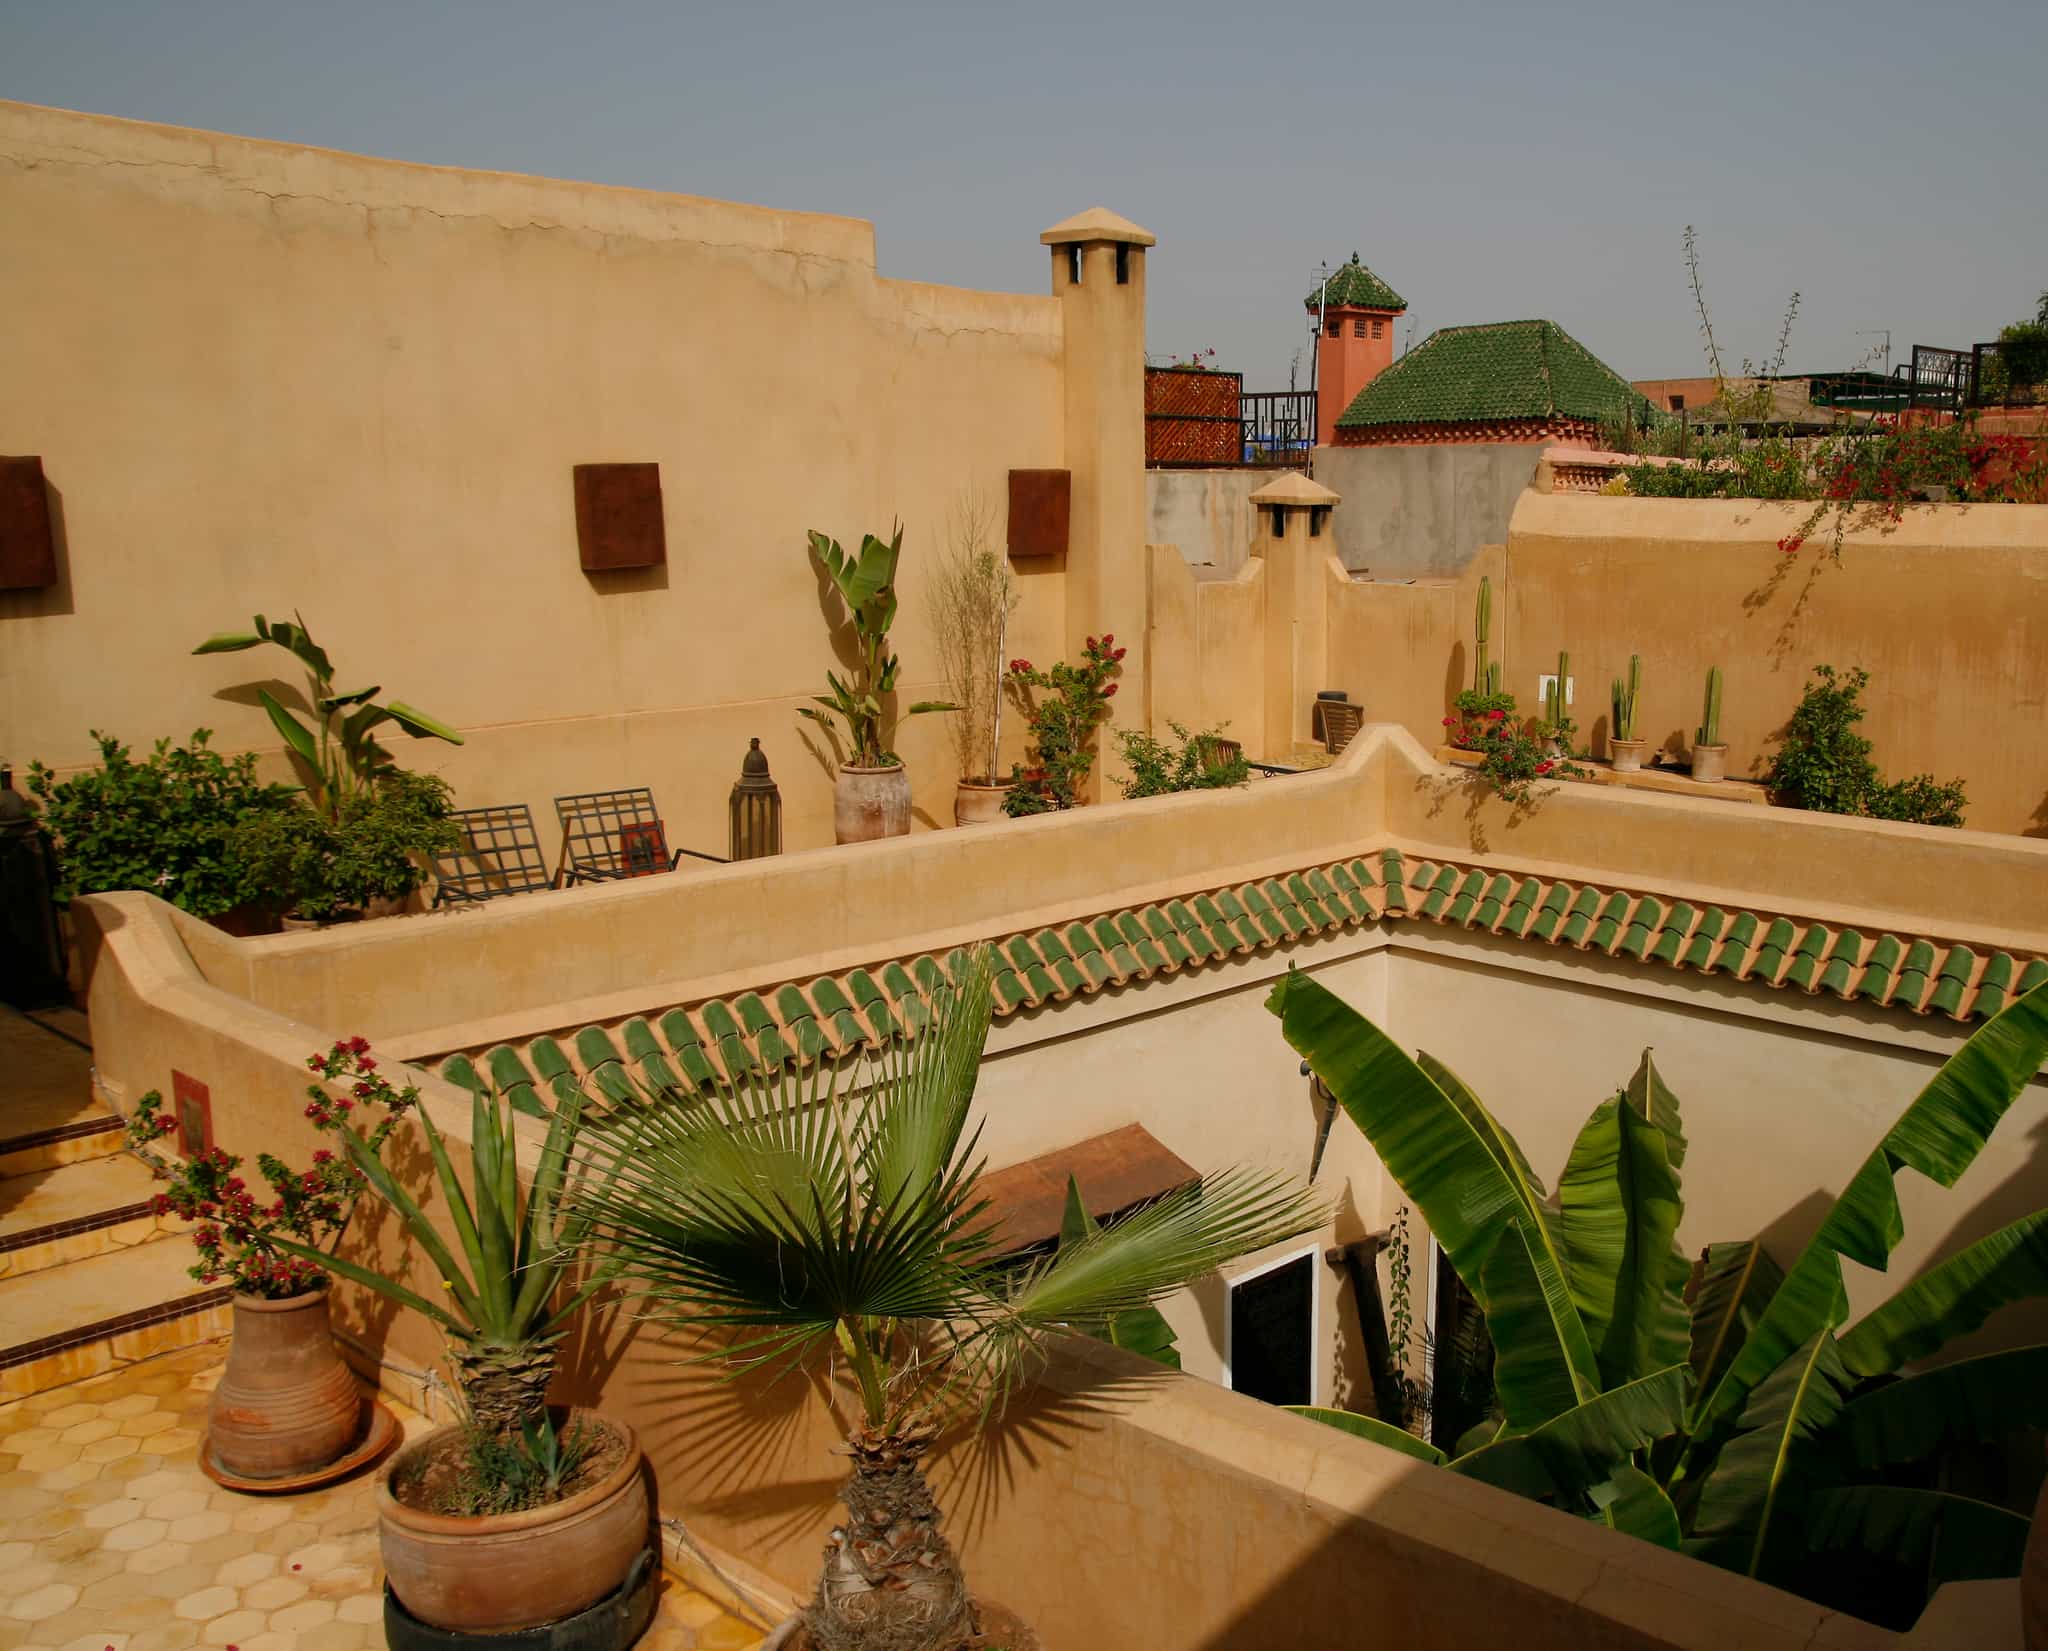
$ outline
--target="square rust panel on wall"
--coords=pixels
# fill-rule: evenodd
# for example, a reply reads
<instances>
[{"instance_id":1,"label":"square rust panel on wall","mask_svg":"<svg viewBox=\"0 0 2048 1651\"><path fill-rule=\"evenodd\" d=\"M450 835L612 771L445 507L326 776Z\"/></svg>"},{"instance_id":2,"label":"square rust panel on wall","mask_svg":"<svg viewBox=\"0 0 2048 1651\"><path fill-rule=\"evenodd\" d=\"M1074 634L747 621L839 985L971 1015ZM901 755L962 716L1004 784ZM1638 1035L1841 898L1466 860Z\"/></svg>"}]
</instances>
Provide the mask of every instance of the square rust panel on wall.
<instances>
[{"instance_id":1,"label":"square rust panel on wall","mask_svg":"<svg viewBox=\"0 0 2048 1651\"><path fill-rule=\"evenodd\" d=\"M1012 561L1064 556L1068 550L1071 498L1071 473L1065 469L1015 469L1009 470L1008 553Z\"/></svg>"},{"instance_id":2,"label":"square rust panel on wall","mask_svg":"<svg viewBox=\"0 0 2048 1651\"><path fill-rule=\"evenodd\" d=\"M46 486L40 456L0 457L0 590L47 589L57 584L55 547Z\"/></svg>"},{"instance_id":3,"label":"square rust panel on wall","mask_svg":"<svg viewBox=\"0 0 2048 1651\"><path fill-rule=\"evenodd\" d=\"M658 463L579 464L574 467L576 518L581 564L585 571L606 571L657 566L665 563L665 535Z\"/></svg>"}]
</instances>

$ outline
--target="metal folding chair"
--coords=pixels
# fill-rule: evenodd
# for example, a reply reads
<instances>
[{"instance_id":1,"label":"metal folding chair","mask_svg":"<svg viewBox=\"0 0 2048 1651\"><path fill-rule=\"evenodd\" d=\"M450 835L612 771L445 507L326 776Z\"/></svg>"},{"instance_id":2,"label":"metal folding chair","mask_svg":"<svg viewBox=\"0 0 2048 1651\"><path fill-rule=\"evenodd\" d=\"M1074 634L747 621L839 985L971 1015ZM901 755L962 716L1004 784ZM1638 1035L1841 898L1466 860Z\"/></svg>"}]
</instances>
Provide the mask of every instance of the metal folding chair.
<instances>
[{"instance_id":1,"label":"metal folding chair","mask_svg":"<svg viewBox=\"0 0 2048 1651\"><path fill-rule=\"evenodd\" d=\"M437 886L433 904L478 903L501 896L548 889L552 884L528 805L521 804L457 810L449 815L463 834L455 851L432 857Z\"/></svg>"},{"instance_id":2,"label":"metal folding chair","mask_svg":"<svg viewBox=\"0 0 2048 1651\"><path fill-rule=\"evenodd\" d=\"M582 880L603 881L671 872L685 855L715 863L728 863L725 858L685 848L671 850L650 788L638 787L556 797L555 805L563 836L562 859L556 874L557 883L569 887Z\"/></svg>"}]
</instances>

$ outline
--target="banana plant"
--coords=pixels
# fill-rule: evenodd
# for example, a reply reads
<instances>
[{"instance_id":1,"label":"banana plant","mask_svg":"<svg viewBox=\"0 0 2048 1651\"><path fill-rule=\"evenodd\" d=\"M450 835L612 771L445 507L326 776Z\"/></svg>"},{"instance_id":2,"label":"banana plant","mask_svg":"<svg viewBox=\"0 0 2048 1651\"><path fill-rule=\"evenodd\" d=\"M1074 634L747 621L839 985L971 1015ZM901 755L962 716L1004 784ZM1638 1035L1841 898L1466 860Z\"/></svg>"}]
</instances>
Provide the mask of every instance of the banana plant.
<instances>
[{"instance_id":1,"label":"banana plant","mask_svg":"<svg viewBox=\"0 0 2048 1651\"><path fill-rule=\"evenodd\" d=\"M285 648L306 669L316 721L310 726L266 689L257 689L259 702L289 750L303 763L314 779L308 790L315 806L333 818L352 793L389 775L396 767L389 753L373 736L388 721L415 738L437 738L456 745L465 742L455 730L404 702L376 703L379 686L336 692L334 665L295 612L293 621L270 621L260 614L253 616L253 631L216 633L193 650L195 656L244 651L269 643Z\"/></svg>"},{"instance_id":2,"label":"banana plant","mask_svg":"<svg viewBox=\"0 0 2048 1651\"><path fill-rule=\"evenodd\" d=\"M546 1396L556 1365L556 1346L569 1321L614 1274L616 1267L597 1265L563 1300L556 1301L589 1229L589 1217L563 1208L585 1100L579 1089L562 1087L527 1195L521 1199L513 1120L507 1103L480 1088L472 1092L470 1192L465 1191L447 1146L425 1106L413 1111L426 1142L457 1247L451 1250L432 1218L354 1129L336 1131L349 1157L372 1191L388 1205L434 1269L445 1299L428 1299L398 1280L354 1261L318 1253L324 1268L432 1321L447 1335L459 1390L471 1422L486 1434L510 1443L546 1415ZM313 1259L316 1253L282 1239L283 1247Z\"/></svg>"},{"instance_id":3,"label":"banana plant","mask_svg":"<svg viewBox=\"0 0 2048 1651\"><path fill-rule=\"evenodd\" d=\"M1903 1165L1952 1187L2048 1055L2048 983L2013 1001L1954 1054L1885 1136L1788 1271L1754 1242L1714 1244L1690 1267L1676 1247L1685 1145L1678 1104L1647 1053L1627 1087L1596 1108L1577 1138L1555 1193L1546 1193L1512 1136L1450 1070L1424 1053L1412 1060L1372 1023L1305 975L1290 972L1268 1000L1286 1036L1361 1128L1479 1302L1497 1346L1495 1384L1504 1420L1495 1438L1452 1458L1370 1418L1310 1411L1319 1420L1835 1605L1845 1603L1844 1564L1880 1567L1914 1596L1899 1611L1908 1621L1939 1581L2016 1572L2028 1525L2024 1515L1928 1483L1941 1454L2048 1422L2048 1347L2028 1347L1902 1375L2007 1304L2048 1294L2048 1210L2021 1219L1930 1268L1849 1329L1843 1258L1882 1270L1904 1231L1893 1179Z\"/></svg>"},{"instance_id":4,"label":"banana plant","mask_svg":"<svg viewBox=\"0 0 2048 1651\"><path fill-rule=\"evenodd\" d=\"M899 604L894 586L904 530L898 523L889 542L866 534L858 556L849 556L836 541L817 531L809 532L809 553L832 580L853 630L860 661L848 680L834 671L826 672L831 694L813 696L815 706L798 707L801 714L832 729L834 716L844 723L850 752L845 765L859 767L897 767L901 760L894 751L886 697L894 692L901 662L887 641ZM906 717L960 708L949 701L917 701L903 710Z\"/></svg>"}]
</instances>

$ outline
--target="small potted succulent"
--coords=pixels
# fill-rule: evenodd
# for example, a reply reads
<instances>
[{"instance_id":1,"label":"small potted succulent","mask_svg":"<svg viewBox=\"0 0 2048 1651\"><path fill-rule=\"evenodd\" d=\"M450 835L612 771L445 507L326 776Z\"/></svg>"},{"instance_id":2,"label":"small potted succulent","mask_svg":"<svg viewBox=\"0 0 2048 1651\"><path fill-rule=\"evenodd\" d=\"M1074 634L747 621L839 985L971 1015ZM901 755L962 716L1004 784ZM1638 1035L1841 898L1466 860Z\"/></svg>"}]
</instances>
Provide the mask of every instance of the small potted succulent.
<instances>
[{"instance_id":1,"label":"small potted succulent","mask_svg":"<svg viewBox=\"0 0 2048 1651\"><path fill-rule=\"evenodd\" d=\"M210 1402L206 1450L212 1463L235 1481L296 1480L315 1473L347 1455L360 1430L362 1405L356 1381L332 1342L328 1290L331 1254L366 1183L361 1165L375 1165L396 1122L418 1100L415 1088L397 1089L379 1073L366 1041L354 1037L307 1061L322 1082L310 1086L305 1114L317 1130L348 1144L347 1160L326 1148L314 1151L310 1168L297 1172L266 1151L256 1163L272 1197L264 1202L239 1173L243 1159L191 1138L155 1090L142 1096L126 1129L127 1143L167 1187L153 1198L154 1213L195 1223L190 1235L200 1256L190 1275L203 1285L226 1281L232 1287L233 1329L228 1361ZM383 1113L365 1137L348 1126L356 1110ZM162 1150L174 1131L182 1135L187 1156L168 1158ZM350 1093L336 1096L327 1085L346 1082Z\"/></svg>"},{"instance_id":2,"label":"small potted succulent","mask_svg":"<svg viewBox=\"0 0 2048 1651\"><path fill-rule=\"evenodd\" d=\"M1639 655L1631 655L1627 680L1613 679L1611 686L1612 723L1609 740L1612 768L1617 773L1639 772L1647 742L1640 735L1640 699L1641 669Z\"/></svg>"},{"instance_id":3,"label":"small potted succulent","mask_svg":"<svg viewBox=\"0 0 2048 1651\"><path fill-rule=\"evenodd\" d=\"M478 1635L510 1634L589 1615L610 1627L625 1619L615 1596L638 1596L630 1581L648 1570L649 1510L636 1432L622 1420L587 1409L550 1407L558 1344L573 1316L608 1282L603 1265L572 1281L588 1222L562 1210L575 1179L571 1158L582 1119L582 1094L557 1099L529 1189L522 1198L511 1106L477 1090L472 1099L469 1189L424 1107L415 1112L457 1245L451 1249L432 1217L351 1131L340 1136L354 1166L428 1260L441 1289L435 1300L366 1265L330 1256L326 1267L440 1327L447 1341L462 1417L399 1450L383 1472L377 1495L380 1549L395 1605L387 1602L387 1632L411 1633L410 1623ZM595 1646L597 1621L558 1634L559 1643Z\"/></svg>"},{"instance_id":4,"label":"small potted succulent","mask_svg":"<svg viewBox=\"0 0 2048 1651\"><path fill-rule=\"evenodd\" d=\"M1709 669L1706 681L1702 721L1697 730L1691 757L1692 778L1702 782L1720 782L1726 778L1727 745L1722 742L1720 724L1722 689L1722 669L1716 666Z\"/></svg>"},{"instance_id":5,"label":"small potted succulent","mask_svg":"<svg viewBox=\"0 0 2048 1651\"><path fill-rule=\"evenodd\" d=\"M888 542L866 534L858 556L847 555L836 541L816 531L809 532L809 555L825 573L843 606L858 656L849 680L828 670L829 695L813 696L816 705L800 707L800 714L826 727L837 756L834 820L836 841L842 844L906 835L910 828L911 788L902 759L891 747L894 711L890 705L901 663L887 640L898 608L895 581L904 531L899 523ZM959 709L951 701L920 701L905 708L906 716ZM848 746L839 751L839 723L843 723Z\"/></svg>"}]
</instances>

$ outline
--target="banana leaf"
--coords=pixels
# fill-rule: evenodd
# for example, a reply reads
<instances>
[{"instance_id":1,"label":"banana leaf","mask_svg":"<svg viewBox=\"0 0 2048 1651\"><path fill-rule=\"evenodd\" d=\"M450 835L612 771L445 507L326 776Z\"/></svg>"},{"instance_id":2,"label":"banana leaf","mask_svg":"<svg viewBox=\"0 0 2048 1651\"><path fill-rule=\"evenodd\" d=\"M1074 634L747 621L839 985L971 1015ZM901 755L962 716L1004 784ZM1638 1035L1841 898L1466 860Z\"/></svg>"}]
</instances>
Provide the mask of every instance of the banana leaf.
<instances>
[{"instance_id":1,"label":"banana leaf","mask_svg":"<svg viewBox=\"0 0 2048 1651\"><path fill-rule=\"evenodd\" d=\"M1691 1362L1700 1392L1711 1391L1740 1349L1749 1332L1784 1281L1783 1271L1758 1242L1711 1244L1702 1257L1700 1275L1691 1300Z\"/></svg>"},{"instance_id":2,"label":"banana leaf","mask_svg":"<svg viewBox=\"0 0 2048 1651\"><path fill-rule=\"evenodd\" d=\"M415 738L434 738L458 745L465 743L461 735L443 722L401 701L393 700L385 708L390 719Z\"/></svg>"},{"instance_id":3,"label":"banana leaf","mask_svg":"<svg viewBox=\"0 0 2048 1651\"><path fill-rule=\"evenodd\" d=\"M1494 1389L1511 1431L1523 1433L1593 1398L1602 1389L1598 1365L1561 1275L1541 1264L1537 1250L1519 1220L1514 1220L1485 1259L1474 1295L1479 1301L1495 1347Z\"/></svg>"},{"instance_id":4,"label":"banana leaf","mask_svg":"<svg viewBox=\"0 0 2048 1651\"><path fill-rule=\"evenodd\" d=\"M1722 1447L1703 1485L1687 1551L1751 1576L1766 1576L1792 1547L1810 1494L1827 1465L1819 1439L1839 1418L1849 1380L1831 1330L1823 1329L1753 1390L1739 1419L1739 1431Z\"/></svg>"},{"instance_id":5,"label":"banana leaf","mask_svg":"<svg viewBox=\"0 0 2048 1651\"><path fill-rule=\"evenodd\" d=\"M1846 1405L1835 1430L1859 1466L1872 1470L1897 1463L1921 1461L1948 1447L1998 1440L2022 1427L2048 1426L2048 1346L2032 1346L1968 1359L1900 1380L1859 1395Z\"/></svg>"},{"instance_id":6,"label":"banana leaf","mask_svg":"<svg viewBox=\"0 0 2048 1651\"><path fill-rule=\"evenodd\" d=\"M319 766L318 752L315 736L301 723L297 717L266 690L258 689L259 701L272 723L292 751L317 770Z\"/></svg>"},{"instance_id":7,"label":"banana leaf","mask_svg":"<svg viewBox=\"0 0 2048 1651\"><path fill-rule=\"evenodd\" d=\"M1931 1586L1942 1582L2018 1576L2031 1522L2025 1517L1995 1505L1946 1492L1885 1485L1855 1485L1824 1490L1813 1496L1806 1533L1811 1549L1821 1552L1851 1551L1873 1556L1925 1576Z\"/></svg>"},{"instance_id":8,"label":"banana leaf","mask_svg":"<svg viewBox=\"0 0 2048 1651\"><path fill-rule=\"evenodd\" d=\"M1646 1047L1637 1070L1624 1091L1627 1100L1640 1114L1659 1127L1666 1136L1668 1161L1674 1173L1683 1167L1688 1146L1683 1132L1680 1106L1676 1096L1664 1085L1654 1066L1652 1051Z\"/></svg>"},{"instance_id":9,"label":"banana leaf","mask_svg":"<svg viewBox=\"0 0 2048 1651\"><path fill-rule=\"evenodd\" d=\"M1496 1382L1503 1410L1518 1429L1532 1426L1599 1392L1599 1366L1571 1298L1544 1194L1514 1139L1441 1063L1416 1064L1369 1020L1304 973L1292 970L1275 985L1266 1006L1281 1019L1283 1034L1359 1126L1424 1220L1460 1277L1472 1287L1502 1352ZM1489 1261L1503 1250L1506 1256L1489 1273ZM1511 1247L1502 1242L1512 1232L1521 1234Z\"/></svg>"},{"instance_id":10,"label":"banana leaf","mask_svg":"<svg viewBox=\"0 0 2048 1651\"><path fill-rule=\"evenodd\" d=\"M1680 1549L1682 1540L1678 1512L1670 1499L1651 1476L1631 1464L1618 1468L1611 1480L1591 1493L1602 1521L1617 1531L1674 1551Z\"/></svg>"},{"instance_id":11,"label":"banana leaf","mask_svg":"<svg viewBox=\"0 0 2048 1651\"><path fill-rule=\"evenodd\" d=\"M1889 1373L1914 1360L1933 1354L1954 1337L1977 1328L1999 1307L2048 1293L2048 1211L2039 1211L1986 1236L1928 1271L1886 1301L1839 1338L1845 1364L1858 1377Z\"/></svg>"},{"instance_id":12,"label":"banana leaf","mask_svg":"<svg viewBox=\"0 0 2048 1651\"><path fill-rule=\"evenodd\" d=\"M1911 1167L1944 1187L1952 1187L1984 1147L2001 1118L2048 1057L2048 981L2009 1004L1956 1051L1900 1117L1847 1186L1700 1408L1702 1428L1725 1422L1743 1408L1752 1392L1797 1350L1844 1321L1848 1310L1841 1266L1843 1257L1881 1272L1904 1231L1894 1178L1900 1167Z\"/></svg>"},{"instance_id":13,"label":"banana leaf","mask_svg":"<svg viewBox=\"0 0 2048 1651\"><path fill-rule=\"evenodd\" d=\"M1669 1159L1669 1136L1623 1095L1598 1106L1578 1135L1558 1187L1558 1235L1572 1299L1596 1355L1603 1387L1613 1387L1686 1359L1687 1327L1682 1286L1688 1268L1674 1241L1683 1201Z\"/></svg>"},{"instance_id":14,"label":"banana leaf","mask_svg":"<svg viewBox=\"0 0 2048 1651\"><path fill-rule=\"evenodd\" d=\"M1675 1432L1682 1425L1691 1377L1682 1362L1591 1398L1529 1432L1498 1439L1448 1463L1453 1471L1537 1499L1579 1502L1613 1480L1634 1453Z\"/></svg>"},{"instance_id":15,"label":"banana leaf","mask_svg":"<svg viewBox=\"0 0 2048 1651\"><path fill-rule=\"evenodd\" d=\"M248 633L218 633L207 639L193 650L193 655L202 655L246 650L261 645L266 638L259 635Z\"/></svg>"},{"instance_id":16,"label":"banana leaf","mask_svg":"<svg viewBox=\"0 0 2048 1651\"><path fill-rule=\"evenodd\" d=\"M1386 1447L1432 1465L1446 1465L1447 1459L1443 1452L1402 1429L1375 1418L1352 1412L1324 1407L1292 1405L1283 1407L1290 1412Z\"/></svg>"}]
</instances>

